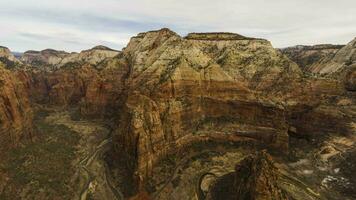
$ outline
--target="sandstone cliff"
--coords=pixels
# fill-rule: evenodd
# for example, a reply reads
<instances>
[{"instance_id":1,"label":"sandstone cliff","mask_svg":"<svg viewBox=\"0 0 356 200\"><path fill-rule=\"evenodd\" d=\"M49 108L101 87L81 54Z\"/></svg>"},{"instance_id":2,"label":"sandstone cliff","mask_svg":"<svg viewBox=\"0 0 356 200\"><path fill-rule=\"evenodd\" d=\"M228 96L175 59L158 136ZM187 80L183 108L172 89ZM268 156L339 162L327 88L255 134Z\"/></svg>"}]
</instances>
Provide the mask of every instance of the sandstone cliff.
<instances>
[{"instance_id":1,"label":"sandstone cliff","mask_svg":"<svg viewBox=\"0 0 356 200\"><path fill-rule=\"evenodd\" d=\"M298 45L294 47L290 47L282 49L281 48L282 53L288 56L291 60L295 62L306 72L310 72L310 67L320 62L324 59L329 58L335 55L337 51L341 49L345 45L338 45L324 44L322 45L306 46L302 45Z\"/></svg>"},{"instance_id":2,"label":"sandstone cliff","mask_svg":"<svg viewBox=\"0 0 356 200\"><path fill-rule=\"evenodd\" d=\"M0 63L0 155L5 149L9 147L18 145L23 139L30 140L33 138L32 131L32 111L28 97L27 91L25 89L21 81L20 82L12 72L8 70Z\"/></svg>"},{"instance_id":3,"label":"sandstone cliff","mask_svg":"<svg viewBox=\"0 0 356 200\"><path fill-rule=\"evenodd\" d=\"M312 65L310 67L309 71L313 73L327 74L337 72L338 70L342 70L342 68L349 66L355 63L356 61L356 49L355 51L356 45L356 39L354 39L345 46L339 50L334 54L326 57L319 62Z\"/></svg>"},{"instance_id":4,"label":"sandstone cliff","mask_svg":"<svg viewBox=\"0 0 356 200\"><path fill-rule=\"evenodd\" d=\"M260 39L254 39L232 34L214 34L208 33L189 35L186 39L167 29L161 30L142 33L133 38L123 52L131 66L130 75L127 80L127 92L123 95L121 116L116 134L116 153L125 152L140 177L150 176L152 168L159 159L169 152L177 150L188 143L196 141L203 135L207 137L221 134L227 136L252 138L271 147L287 149L288 143L288 124L285 110L278 102L284 93L289 93L293 86L301 80L302 73L298 66L274 49L268 41ZM276 94L268 101L263 98L268 94Z\"/></svg>"},{"instance_id":5,"label":"sandstone cliff","mask_svg":"<svg viewBox=\"0 0 356 200\"><path fill-rule=\"evenodd\" d=\"M119 55L120 52L109 48L104 46L97 46L91 49L82 51L79 53L72 53L65 57L58 65L58 67L67 66L76 66L79 64L87 63L92 65L96 65L108 58L112 58Z\"/></svg>"},{"instance_id":6,"label":"sandstone cliff","mask_svg":"<svg viewBox=\"0 0 356 200\"><path fill-rule=\"evenodd\" d=\"M30 65L38 67L39 66L47 66L59 64L63 58L69 54L69 53L63 51L59 51L51 49L44 49L46 50L38 51L34 51L32 50L24 52L20 59L22 62Z\"/></svg>"},{"instance_id":7,"label":"sandstone cliff","mask_svg":"<svg viewBox=\"0 0 356 200\"><path fill-rule=\"evenodd\" d=\"M122 54L129 66L129 75L125 82L126 90L122 93L118 126L115 132L115 149L113 153L127 158L133 177L140 182L154 175L152 170L160 159L173 152L199 140L220 137L227 141L233 138L250 138L268 147L288 150L288 137L315 138L331 134L352 134L353 113L345 110L341 102L350 100L344 86L343 79L313 77L305 76L297 65L271 46L267 40L250 38L230 33L195 33L183 38L167 28L139 34L132 38ZM346 94L345 99L338 98Z\"/></svg>"},{"instance_id":8,"label":"sandstone cliff","mask_svg":"<svg viewBox=\"0 0 356 200\"><path fill-rule=\"evenodd\" d=\"M88 117L92 116L99 117L113 113L117 104L118 104L117 100L123 89L123 79L126 75L128 70L126 65L122 63L119 59L113 59L96 66L86 64L80 65L74 68L62 68L52 72L45 70L40 70L34 69L23 71L25 70L19 70L15 72L17 77L23 82L30 95L32 101L36 103L60 106L64 108L67 108L71 106L78 106L82 115Z\"/></svg>"},{"instance_id":9,"label":"sandstone cliff","mask_svg":"<svg viewBox=\"0 0 356 200\"><path fill-rule=\"evenodd\" d=\"M27 51L23 54L21 58L20 58L22 62L30 65L36 67L45 67L51 70L60 68L65 66L68 67L74 67L85 64L85 63L94 65L98 64L107 58L111 58L117 56L120 52L104 46L97 46L89 50L85 50L79 53L68 53L64 51L59 51L51 49L48 49L40 51Z\"/></svg>"},{"instance_id":10,"label":"sandstone cliff","mask_svg":"<svg viewBox=\"0 0 356 200\"><path fill-rule=\"evenodd\" d=\"M0 62L2 62L7 68L11 68L15 67L15 66L20 64L20 62L11 52L7 47L4 47L0 46Z\"/></svg>"}]
</instances>

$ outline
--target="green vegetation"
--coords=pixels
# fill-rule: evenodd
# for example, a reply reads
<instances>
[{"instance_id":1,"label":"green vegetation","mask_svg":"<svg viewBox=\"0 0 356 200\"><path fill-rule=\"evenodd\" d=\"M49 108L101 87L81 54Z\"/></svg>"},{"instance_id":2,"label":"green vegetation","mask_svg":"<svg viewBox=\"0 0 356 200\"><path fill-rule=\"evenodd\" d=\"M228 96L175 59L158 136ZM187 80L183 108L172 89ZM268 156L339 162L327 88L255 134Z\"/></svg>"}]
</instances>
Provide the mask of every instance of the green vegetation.
<instances>
[{"instance_id":1,"label":"green vegetation","mask_svg":"<svg viewBox=\"0 0 356 200\"><path fill-rule=\"evenodd\" d=\"M8 153L4 168L8 173L12 179L12 183L17 189L25 188L30 184L32 189L25 194L28 199L36 199L36 196L40 194L46 196L46 199L56 199L60 196L60 199L70 199L73 195L73 188L71 185L70 179L74 173L72 163L75 158L75 147L79 140L79 135L75 132L63 125L57 125L46 123L44 119L49 114L44 110L37 112L35 119L35 127L39 136L39 140L24 146L13 149ZM11 194L15 196L19 194ZM8 198L11 199L10 195Z\"/></svg>"}]
</instances>

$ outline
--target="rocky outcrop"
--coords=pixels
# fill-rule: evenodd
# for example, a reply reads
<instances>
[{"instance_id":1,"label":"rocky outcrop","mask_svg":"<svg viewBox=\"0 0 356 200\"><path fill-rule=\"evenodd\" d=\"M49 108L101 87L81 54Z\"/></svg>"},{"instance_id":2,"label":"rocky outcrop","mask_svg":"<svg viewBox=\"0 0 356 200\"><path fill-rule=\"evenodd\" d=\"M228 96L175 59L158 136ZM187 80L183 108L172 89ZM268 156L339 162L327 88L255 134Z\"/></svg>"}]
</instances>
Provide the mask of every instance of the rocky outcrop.
<instances>
[{"instance_id":1,"label":"rocky outcrop","mask_svg":"<svg viewBox=\"0 0 356 200\"><path fill-rule=\"evenodd\" d=\"M25 89L21 81L20 82L12 72L8 70L0 63L0 155L6 148L11 147L18 145L22 141L26 140L30 140L34 137L32 134L32 111L28 97L27 91Z\"/></svg>"},{"instance_id":2,"label":"rocky outcrop","mask_svg":"<svg viewBox=\"0 0 356 200\"><path fill-rule=\"evenodd\" d=\"M250 39L251 40L255 39L256 41L256 38L251 38L240 35L235 33L221 32L220 33L216 32L213 32L209 33L189 33L185 38L185 39L200 40L238 40L246 40Z\"/></svg>"},{"instance_id":3,"label":"rocky outcrop","mask_svg":"<svg viewBox=\"0 0 356 200\"><path fill-rule=\"evenodd\" d=\"M238 163L235 168L235 172L230 173L218 178L210 188L206 200L213 200L218 199L235 200L239 199L244 200L285 200L289 199L278 183L278 179L280 175L277 168L274 166L274 162L269 154L264 151L248 156Z\"/></svg>"},{"instance_id":4,"label":"rocky outcrop","mask_svg":"<svg viewBox=\"0 0 356 200\"><path fill-rule=\"evenodd\" d=\"M119 55L121 51L114 50L104 46L97 46L93 48L88 50L85 50L79 53L72 53L67 56L59 63L57 67L74 67L84 63L87 63L92 65L96 65L108 58L112 58Z\"/></svg>"},{"instance_id":5,"label":"rocky outcrop","mask_svg":"<svg viewBox=\"0 0 356 200\"><path fill-rule=\"evenodd\" d=\"M31 65L35 67L41 67L45 66L47 67L59 64L62 60L65 57L69 55L70 54L64 51L59 51L51 49L44 49L46 50L38 51L32 51L34 50L27 51L21 56L20 60L24 63Z\"/></svg>"},{"instance_id":6,"label":"rocky outcrop","mask_svg":"<svg viewBox=\"0 0 356 200\"><path fill-rule=\"evenodd\" d=\"M344 68L353 64L355 64L356 60L356 39L354 39L345 46L335 53L334 55L326 57L319 62L314 64L310 67L309 71L313 73L326 74L328 74L336 72L343 69Z\"/></svg>"},{"instance_id":7,"label":"rocky outcrop","mask_svg":"<svg viewBox=\"0 0 356 200\"><path fill-rule=\"evenodd\" d=\"M19 70L15 71L16 75L24 84L29 92L31 99L34 103L46 104L60 106L66 108L73 106L79 106L80 113L84 116L89 117L95 117L99 118L114 113L121 92L124 88L124 84L123 82L128 72L128 66L120 58L108 60L100 64L94 66L87 63L70 68L66 67L60 68L54 71L50 71L41 69Z\"/></svg>"},{"instance_id":8,"label":"rocky outcrop","mask_svg":"<svg viewBox=\"0 0 356 200\"><path fill-rule=\"evenodd\" d=\"M6 68L13 68L18 65L20 64L20 62L11 52L7 47L0 46L0 62L3 63Z\"/></svg>"},{"instance_id":9,"label":"rocky outcrop","mask_svg":"<svg viewBox=\"0 0 356 200\"><path fill-rule=\"evenodd\" d=\"M324 59L332 57L336 54L337 51L341 49L345 45L340 45L322 44L324 45L319 45L309 46L299 45L282 49L280 49L283 54L284 54L293 61L297 63L305 72L310 72L310 66L315 65L320 62Z\"/></svg>"},{"instance_id":10,"label":"rocky outcrop","mask_svg":"<svg viewBox=\"0 0 356 200\"><path fill-rule=\"evenodd\" d=\"M116 131L116 152L129 157L136 175L142 178L152 175L151 171L157 162L169 152L179 149L185 141L195 141L194 138L202 134L209 136L220 133L252 138L268 146L287 150L288 144L288 125L283 106L278 103L301 79L301 72L298 66L274 49L269 42L265 40L248 38L227 34L196 34L183 38L168 29L143 33L133 37L123 53L131 66L130 73L126 83L127 90L123 96L121 114L119 125ZM274 94L268 101L264 97L268 94Z\"/></svg>"},{"instance_id":11,"label":"rocky outcrop","mask_svg":"<svg viewBox=\"0 0 356 200\"><path fill-rule=\"evenodd\" d=\"M89 50L85 50L79 53L68 53L64 51L59 51L51 49L48 49L40 51L27 51L22 55L21 60L22 62L30 65L36 67L44 68L51 71L55 69L58 69L63 67L67 67L71 68L80 66L86 64L96 65L98 64L107 58L112 58L118 55L120 52L109 48L104 46L97 46Z\"/></svg>"},{"instance_id":12,"label":"rocky outcrop","mask_svg":"<svg viewBox=\"0 0 356 200\"><path fill-rule=\"evenodd\" d=\"M97 71L97 76L93 79L87 80L88 84L86 86L85 94L80 102L80 111L83 116L92 117L108 117L117 116L118 114L120 102L121 97L125 89L125 81L127 77L129 71L129 67L124 59L115 58L105 61L98 66L101 69Z\"/></svg>"}]
</instances>

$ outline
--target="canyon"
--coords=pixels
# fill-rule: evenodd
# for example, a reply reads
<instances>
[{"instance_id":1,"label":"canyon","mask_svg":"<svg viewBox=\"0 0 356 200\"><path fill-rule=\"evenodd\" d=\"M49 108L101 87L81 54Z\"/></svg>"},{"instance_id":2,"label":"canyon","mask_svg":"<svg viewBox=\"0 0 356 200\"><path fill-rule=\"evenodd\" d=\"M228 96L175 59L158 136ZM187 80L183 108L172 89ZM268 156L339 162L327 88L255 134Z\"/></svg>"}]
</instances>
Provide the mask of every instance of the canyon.
<instances>
[{"instance_id":1,"label":"canyon","mask_svg":"<svg viewBox=\"0 0 356 200\"><path fill-rule=\"evenodd\" d=\"M0 163L0 199L213 199L355 199L354 164L356 121L356 38L345 45L296 46L277 50L268 40L248 37L233 33L189 33L185 38L164 27L159 30L144 32L132 37L126 47L120 51L101 46L75 53L47 49L42 51L27 51L17 60L6 47L0 47L0 156L4 158Z\"/></svg>"}]
</instances>

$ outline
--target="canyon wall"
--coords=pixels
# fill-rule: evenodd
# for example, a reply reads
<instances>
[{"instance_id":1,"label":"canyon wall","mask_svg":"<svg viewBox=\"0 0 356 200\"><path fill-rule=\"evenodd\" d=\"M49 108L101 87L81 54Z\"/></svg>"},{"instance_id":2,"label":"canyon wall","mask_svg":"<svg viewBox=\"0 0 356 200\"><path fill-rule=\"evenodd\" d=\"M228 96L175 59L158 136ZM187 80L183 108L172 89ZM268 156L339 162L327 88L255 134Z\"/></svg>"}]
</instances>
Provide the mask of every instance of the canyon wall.
<instances>
[{"instance_id":1,"label":"canyon wall","mask_svg":"<svg viewBox=\"0 0 356 200\"><path fill-rule=\"evenodd\" d=\"M229 33L212 34L208 33L188 35L185 39L167 29L161 30L142 33L133 38L123 52L131 66L130 75L127 80L127 91L124 96L119 125L115 134L116 152L128 157L128 160L133 162L131 168L137 170L135 174L143 179L152 175L151 171L155 164L168 153L202 139L207 140L211 137L232 138L250 138L271 147L288 150L288 126L286 111L282 103L283 99L292 98L291 89L302 81L302 73L298 66L273 48L268 40L249 38Z\"/></svg>"},{"instance_id":2,"label":"canyon wall","mask_svg":"<svg viewBox=\"0 0 356 200\"><path fill-rule=\"evenodd\" d=\"M327 58L331 57L345 45L338 45L324 44L322 45L307 46L301 45L281 49L281 52L286 55L293 61L297 63L303 70L307 72L311 72L311 66L316 64Z\"/></svg>"},{"instance_id":3,"label":"canyon wall","mask_svg":"<svg viewBox=\"0 0 356 200\"><path fill-rule=\"evenodd\" d=\"M77 107L83 117L106 119L113 127L113 139L114 147L110 153L111 159L123 158L130 172L130 177L136 180L138 185L144 183L147 178L154 175L152 170L161 159L196 142L213 141L233 141L246 140L288 153L289 137L295 137L311 139L334 133L348 134L354 117L353 112L355 84L354 50L352 42L339 50L339 46L320 46L309 49L302 48L301 56L296 56L296 62L306 66L299 66L280 51L273 48L270 42L263 39L251 38L231 33L192 33L183 38L167 28L138 34L130 40L129 44L120 52L101 46L78 53L68 53L51 50L24 53L22 68L10 71L1 67L4 92L0 94L3 99L1 115L4 143L16 143L23 137L34 137L28 132L32 117L29 102L60 106L64 108ZM336 56L332 63L342 63L339 65L329 64L314 68L332 54ZM312 68L312 72L328 73L325 77L311 76L302 72ZM12 134L7 130L17 130ZM318 58L309 60L309 56Z\"/></svg>"},{"instance_id":4,"label":"canyon wall","mask_svg":"<svg viewBox=\"0 0 356 200\"><path fill-rule=\"evenodd\" d=\"M17 146L22 142L32 140L34 136L32 129L32 120L33 116L31 107L27 92L22 82L10 71L6 69L4 65L0 61L0 155L5 150L10 147Z\"/></svg>"}]
</instances>

